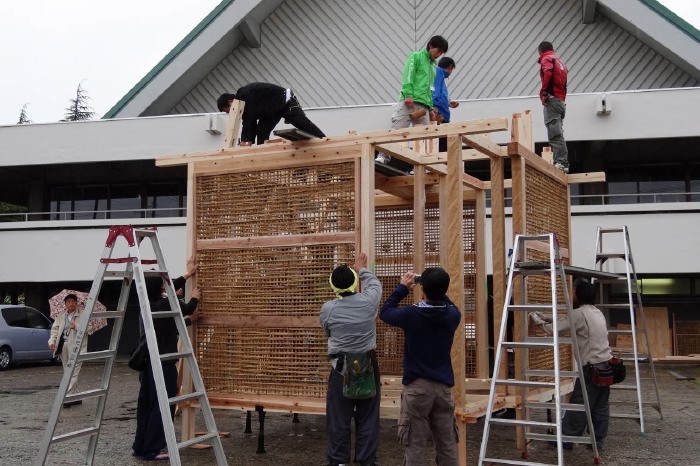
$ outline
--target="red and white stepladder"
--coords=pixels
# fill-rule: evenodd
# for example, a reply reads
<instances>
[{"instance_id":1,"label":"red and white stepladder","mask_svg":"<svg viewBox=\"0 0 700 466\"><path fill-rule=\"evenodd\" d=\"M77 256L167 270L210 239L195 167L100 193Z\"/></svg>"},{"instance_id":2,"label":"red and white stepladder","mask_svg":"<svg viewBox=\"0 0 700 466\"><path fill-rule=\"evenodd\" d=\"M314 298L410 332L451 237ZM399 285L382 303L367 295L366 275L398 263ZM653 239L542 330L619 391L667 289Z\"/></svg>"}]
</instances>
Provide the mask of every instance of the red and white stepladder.
<instances>
[{"instance_id":1,"label":"red and white stepladder","mask_svg":"<svg viewBox=\"0 0 700 466\"><path fill-rule=\"evenodd\" d=\"M112 374L132 281L135 285L140 305L140 312L149 351L149 356L158 395L158 399L171 465L181 465L179 450L203 442L211 442L215 455L217 465L228 465L195 356L171 277L167 271L156 228L135 228L130 225L110 226L109 233L77 332L76 344L70 351L69 359L50 414L46 430L34 465L43 466L52 444L82 437L89 437L84 465L93 465ZM177 441L169 405L195 400L201 409L206 428L205 434L181 442ZM89 427L55 435L63 403L97 398L97 404ZM76 362L104 360L104 370L98 387L67 395L68 388ZM80 353L82 340L86 337L89 318L100 318L115 319L108 350ZM189 371L193 386L193 392L169 398L166 391L161 361L182 360L183 371ZM174 318L183 350L175 353L159 354L153 321L157 318ZM92 312L104 279L122 279L121 290L116 311ZM170 307L169 311L153 313L148 299L145 280L145 276L158 276L163 278ZM111 258L116 242L121 236L127 242L129 253L127 257ZM149 239L156 259L142 259L141 245L145 238ZM151 265L153 269L145 270L144 265ZM111 270L115 267L122 267L119 271Z\"/></svg>"}]
</instances>

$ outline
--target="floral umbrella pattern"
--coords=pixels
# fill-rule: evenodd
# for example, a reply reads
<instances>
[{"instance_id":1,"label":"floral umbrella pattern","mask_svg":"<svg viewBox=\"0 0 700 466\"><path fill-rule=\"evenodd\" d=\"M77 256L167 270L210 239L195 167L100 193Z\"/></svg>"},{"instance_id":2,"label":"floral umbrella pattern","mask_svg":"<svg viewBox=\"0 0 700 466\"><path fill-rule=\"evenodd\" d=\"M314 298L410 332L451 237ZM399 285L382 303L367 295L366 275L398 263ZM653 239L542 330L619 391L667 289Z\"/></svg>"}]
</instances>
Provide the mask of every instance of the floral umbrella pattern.
<instances>
[{"instance_id":1,"label":"floral umbrella pattern","mask_svg":"<svg viewBox=\"0 0 700 466\"><path fill-rule=\"evenodd\" d=\"M65 297L70 294L76 295L78 299L78 310L82 313L85 309L88 297L88 293L65 289L49 299L50 311L50 317L55 320L59 313L66 310L64 302ZM88 335L91 335L97 331L107 326L107 320L104 318L91 318L88 323ZM107 310L105 306L97 300L94 306L93 312L104 312Z\"/></svg>"}]
</instances>

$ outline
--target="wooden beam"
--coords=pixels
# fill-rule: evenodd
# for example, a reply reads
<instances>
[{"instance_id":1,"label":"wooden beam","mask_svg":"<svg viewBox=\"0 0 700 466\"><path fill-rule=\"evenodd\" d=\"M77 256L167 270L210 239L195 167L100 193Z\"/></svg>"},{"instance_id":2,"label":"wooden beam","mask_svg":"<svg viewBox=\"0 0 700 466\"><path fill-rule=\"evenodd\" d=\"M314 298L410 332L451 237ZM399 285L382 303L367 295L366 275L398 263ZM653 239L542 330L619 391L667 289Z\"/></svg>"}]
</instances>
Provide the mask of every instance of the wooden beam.
<instances>
[{"instance_id":1,"label":"wooden beam","mask_svg":"<svg viewBox=\"0 0 700 466\"><path fill-rule=\"evenodd\" d=\"M239 135L242 121L242 117L245 105L246 102L234 99L231 106L224 136L224 140L222 145L222 149L229 149L235 147Z\"/></svg>"},{"instance_id":2,"label":"wooden beam","mask_svg":"<svg viewBox=\"0 0 700 466\"><path fill-rule=\"evenodd\" d=\"M197 251L257 248L278 247L288 247L319 244L341 244L354 242L354 232L334 232L332 233L321 233L289 235L281 235L248 237L228 238L206 239L197 240Z\"/></svg>"},{"instance_id":3,"label":"wooden beam","mask_svg":"<svg viewBox=\"0 0 700 466\"><path fill-rule=\"evenodd\" d=\"M343 148L336 148L331 151L305 151L271 153L253 156L240 156L236 157L228 156L198 160L194 165L197 174L206 174L210 175L224 173L231 173L242 172L247 173L275 169L316 166L341 162L357 158L359 151L357 147L347 147Z\"/></svg>"},{"instance_id":4,"label":"wooden beam","mask_svg":"<svg viewBox=\"0 0 700 466\"><path fill-rule=\"evenodd\" d=\"M462 140L464 143L488 156L499 157L506 157L508 156L506 147L502 147L490 140L489 136L478 134L472 135L463 135Z\"/></svg>"},{"instance_id":5,"label":"wooden beam","mask_svg":"<svg viewBox=\"0 0 700 466\"><path fill-rule=\"evenodd\" d=\"M567 180L569 184L580 184L587 183L606 182L606 172L589 172L587 173L583 173L567 174Z\"/></svg>"},{"instance_id":6,"label":"wooden beam","mask_svg":"<svg viewBox=\"0 0 700 466\"><path fill-rule=\"evenodd\" d=\"M567 184L567 175L562 171L549 164L536 154L517 142L510 142L508 145L508 154L512 156L517 156L522 157L527 164L534 167L539 171L563 184Z\"/></svg>"},{"instance_id":7,"label":"wooden beam","mask_svg":"<svg viewBox=\"0 0 700 466\"><path fill-rule=\"evenodd\" d=\"M421 160L424 165L429 165L443 163L447 162L447 152L432 152L425 155ZM490 158L488 155L484 154L479 151L475 149L466 149L462 148L462 157L465 162L484 160L489 160Z\"/></svg>"},{"instance_id":8,"label":"wooden beam","mask_svg":"<svg viewBox=\"0 0 700 466\"><path fill-rule=\"evenodd\" d=\"M216 160L223 156L258 156L271 153L278 155L282 152L296 152L309 151L316 152L320 148L329 150L349 146L355 146L359 150L364 143L377 144L391 143L446 136L453 134L475 134L508 130L508 123L506 118L494 118L489 119L475 120L438 125L422 125L396 130L386 130L368 133L352 134L323 138L317 138L301 141L287 141L283 144L246 146L229 149L214 150L188 153L177 155L160 156L156 158L156 166L167 166L180 165L193 161L205 161L212 158Z\"/></svg>"},{"instance_id":9,"label":"wooden beam","mask_svg":"<svg viewBox=\"0 0 700 466\"><path fill-rule=\"evenodd\" d=\"M398 143L385 143L375 146L379 151L406 162L410 163L415 166L421 166L421 156L413 150Z\"/></svg>"}]
</instances>

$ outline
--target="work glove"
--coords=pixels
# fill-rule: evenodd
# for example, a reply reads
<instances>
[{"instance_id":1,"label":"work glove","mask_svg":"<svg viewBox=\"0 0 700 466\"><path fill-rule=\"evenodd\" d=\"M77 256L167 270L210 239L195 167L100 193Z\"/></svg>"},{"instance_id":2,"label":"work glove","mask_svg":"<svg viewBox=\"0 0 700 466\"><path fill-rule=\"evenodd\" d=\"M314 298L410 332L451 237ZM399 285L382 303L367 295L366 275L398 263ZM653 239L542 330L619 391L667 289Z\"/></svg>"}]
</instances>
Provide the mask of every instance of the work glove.
<instances>
[{"instance_id":1,"label":"work glove","mask_svg":"<svg viewBox=\"0 0 700 466\"><path fill-rule=\"evenodd\" d=\"M538 312L533 312L529 313L530 318L533 323L534 324L538 325L548 323L545 319L545 317L541 312L537 311Z\"/></svg>"}]
</instances>

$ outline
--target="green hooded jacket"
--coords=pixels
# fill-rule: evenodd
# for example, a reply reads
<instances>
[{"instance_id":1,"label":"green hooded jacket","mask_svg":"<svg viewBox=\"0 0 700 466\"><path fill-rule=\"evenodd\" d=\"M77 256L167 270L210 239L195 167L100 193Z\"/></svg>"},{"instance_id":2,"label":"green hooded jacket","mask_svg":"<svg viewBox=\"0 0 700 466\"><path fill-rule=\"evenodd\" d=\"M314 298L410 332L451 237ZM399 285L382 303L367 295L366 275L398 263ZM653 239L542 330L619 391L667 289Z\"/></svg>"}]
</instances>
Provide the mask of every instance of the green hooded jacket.
<instances>
[{"instance_id":1,"label":"green hooded jacket","mask_svg":"<svg viewBox=\"0 0 700 466\"><path fill-rule=\"evenodd\" d=\"M415 102L423 104L430 108L433 107L432 93L436 75L436 66L435 61L431 60L429 53L425 48L421 50L412 52L407 57L403 73L402 86L400 96L400 100L405 100L406 97L412 97Z\"/></svg>"}]
</instances>

